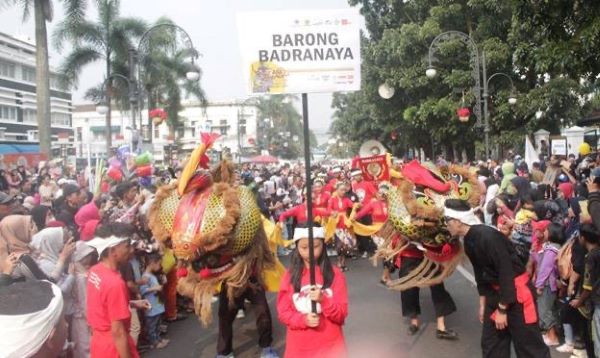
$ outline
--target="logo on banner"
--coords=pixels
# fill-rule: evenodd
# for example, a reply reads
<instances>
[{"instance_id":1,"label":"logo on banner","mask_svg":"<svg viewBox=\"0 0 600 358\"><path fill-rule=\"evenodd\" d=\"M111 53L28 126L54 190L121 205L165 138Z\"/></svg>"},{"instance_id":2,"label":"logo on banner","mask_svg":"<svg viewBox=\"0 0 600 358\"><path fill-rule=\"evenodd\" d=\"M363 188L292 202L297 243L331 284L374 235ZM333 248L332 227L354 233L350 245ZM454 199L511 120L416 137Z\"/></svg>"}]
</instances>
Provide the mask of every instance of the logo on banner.
<instances>
[{"instance_id":1,"label":"logo on banner","mask_svg":"<svg viewBox=\"0 0 600 358\"><path fill-rule=\"evenodd\" d=\"M358 158L358 165L362 172L365 180L372 181L386 181L390 179L389 167L387 161L387 156L384 154L375 156Z\"/></svg>"}]
</instances>

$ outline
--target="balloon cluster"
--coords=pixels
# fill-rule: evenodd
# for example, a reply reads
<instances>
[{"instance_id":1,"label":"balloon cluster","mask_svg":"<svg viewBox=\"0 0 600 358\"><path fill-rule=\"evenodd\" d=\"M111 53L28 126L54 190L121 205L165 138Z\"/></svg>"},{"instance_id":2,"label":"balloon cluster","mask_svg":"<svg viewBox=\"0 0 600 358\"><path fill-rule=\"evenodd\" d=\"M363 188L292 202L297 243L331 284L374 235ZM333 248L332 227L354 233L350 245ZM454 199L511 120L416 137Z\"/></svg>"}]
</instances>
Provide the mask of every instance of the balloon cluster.
<instances>
[{"instance_id":1,"label":"balloon cluster","mask_svg":"<svg viewBox=\"0 0 600 358\"><path fill-rule=\"evenodd\" d=\"M167 118L167 114L165 110L161 108L152 109L149 113L150 118L152 118L154 125L159 125L163 123Z\"/></svg>"},{"instance_id":2,"label":"balloon cluster","mask_svg":"<svg viewBox=\"0 0 600 358\"><path fill-rule=\"evenodd\" d=\"M136 175L139 179L140 186L149 186L152 182L152 177L154 170L152 163L153 163L153 155L148 151L137 154L131 152L129 145L123 145L117 149L116 156L109 161L109 167L106 173L106 177L111 181L115 183L120 183L124 177L132 178Z\"/></svg>"}]
</instances>

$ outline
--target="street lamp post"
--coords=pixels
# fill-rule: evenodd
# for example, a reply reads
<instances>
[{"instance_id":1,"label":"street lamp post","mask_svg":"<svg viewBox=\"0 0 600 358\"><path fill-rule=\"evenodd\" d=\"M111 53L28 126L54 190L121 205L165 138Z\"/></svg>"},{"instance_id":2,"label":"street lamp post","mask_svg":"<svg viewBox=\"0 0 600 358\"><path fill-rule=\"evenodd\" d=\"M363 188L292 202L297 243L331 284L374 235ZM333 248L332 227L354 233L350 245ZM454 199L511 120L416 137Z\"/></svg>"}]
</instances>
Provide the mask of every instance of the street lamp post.
<instances>
[{"instance_id":1,"label":"street lamp post","mask_svg":"<svg viewBox=\"0 0 600 358\"><path fill-rule=\"evenodd\" d=\"M436 36L430 45L428 56L428 67L425 74L429 78L433 78L437 75L437 71L433 66L433 62L438 45L443 41L451 39L458 39L468 46L470 51L470 59L472 70L472 76L475 82L473 87L473 91L476 97L476 105L473 110L477 118L476 127L483 127L485 138L485 157L489 159L489 134L490 130L489 121L488 99L489 95L488 86L491 79L497 76L503 76L509 79L511 86L511 95L508 102L512 105L518 101L515 95L514 85L510 76L504 73L495 73L488 78L486 64L485 51L481 51L481 62L479 56L479 50L477 45L473 39L468 35L459 31L449 31ZM481 104L483 104L483 126L482 119ZM483 92L481 85L481 78L483 78Z\"/></svg>"},{"instance_id":2,"label":"street lamp post","mask_svg":"<svg viewBox=\"0 0 600 358\"><path fill-rule=\"evenodd\" d=\"M200 54L194 47L190 36L184 29L177 25L172 23L160 23L150 28L143 33L139 40L137 48L129 48L129 65L131 82L135 84L135 89L132 93L132 97L135 97L137 108L140 114L140 132L143 128L143 123L142 108L144 103L143 98L142 67L140 63L140 54L145 54L147 49L144 47L151 34L157 29L167 27L175 30L182 35L186 46L190 52L191 56L191 65L190 69L186 74L186 78L190 81L195 81L199 79L200 75L195 64L195 60L199 58ZM148 127L150 131L148 135L148 141L152 143L152 123L150 118L148 118ZM136 68L137 66L137 79L135 78Z\"/></svg>"}]
</instances>

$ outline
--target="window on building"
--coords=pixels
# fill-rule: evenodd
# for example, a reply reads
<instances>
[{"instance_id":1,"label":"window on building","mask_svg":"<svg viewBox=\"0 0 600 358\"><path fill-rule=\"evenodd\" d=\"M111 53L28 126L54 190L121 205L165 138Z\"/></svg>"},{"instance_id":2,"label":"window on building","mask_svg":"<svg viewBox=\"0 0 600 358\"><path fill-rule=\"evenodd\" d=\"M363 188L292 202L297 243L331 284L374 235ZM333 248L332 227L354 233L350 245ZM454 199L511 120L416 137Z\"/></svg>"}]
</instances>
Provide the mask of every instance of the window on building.
<instances>
[{"instance_id":1,"label":"window on building","mask_svg":"<svg viewBox=\"0 0 600 358\"><path fill-rule=\"evenodd\" d=\"M16 121L17 119L17 108L12 106L2 105L0 105L0 119L7 120Z\"/></svg>"},{"instance_id":2,"label":"window on building","mask_svg":"<svg viewBox=\"0 0 600 358\"><path fill-rule=\"evenodd\" d=\"M54 125L69 126L70 124L70 114L62 113L52 113L51 116L51 124Z\"/></svg>"},{"instance_id":3,"label":"window on building","mask_svg":"<svg viewBox=\"0 0 600 358\"><path fill-rule=\"evenodd\" d=\"M5 77L12 78L16 78L15 74L16 70L16 66L15 63L3 60L0 60L0 76Z\"/></svg>"},{"instance_id":4,"label":"window on building","mask_svg":"<svg viewBox=\"0 0 600 358\"><path fill-rule=\"evenodd\" d=\"M27 109L27 108L23 110L23 122L26 123L36 123L37 121L37 111L34 109Z\"/></svg>"},{"instance_id":5,"label":"window on building","mask_svg":"<svg viewBox=\"0 0 600 358\"><path fill-rule=\"evenodd\" d=\"M177 129L177 137L180 138L184 138L185 136L185 129L182 127L181 127Z\"/></svg>"},{"instance_id":6,"label":"window on building","mask_svg":"<svg viewBox=\"0 0 600 358\"><path fill-rule=\"evenodd\" d=\"M78 142L82 142L82 134L83 130L82 127L77 127L76 134L77 132L77 140Z\"/></svg>"},{"instance_id":7,"label":"window on building","mask_svg":"<svg viewBox=\"0 0 600 358\"><path fill-rule=\"evenodd\" d=\"M192 127L191 130L191 134L192 138L196 138L196 127Z\"/></svg>"},{"instance_id":8,"label":"window on building","mask_svg":"<svg viewBox=\"0 0 600 358\"><path fill-rule=\"evenodd\" d=\"M160 128L157 126L155 126L154 129L154 137L155 139L159 139L160 135Z\"/></svg>"},{"instance_id":9,"label":"window on building","mask_svg":"<svg viewBox=\"0 0 600 358\"><path fill-rule=\"evenodd\" d=\"M22 80L28 82L35 83L36 79L36 70L34 69L36 68L23 66L22 69Z\"/></svg>"}]
</instances>

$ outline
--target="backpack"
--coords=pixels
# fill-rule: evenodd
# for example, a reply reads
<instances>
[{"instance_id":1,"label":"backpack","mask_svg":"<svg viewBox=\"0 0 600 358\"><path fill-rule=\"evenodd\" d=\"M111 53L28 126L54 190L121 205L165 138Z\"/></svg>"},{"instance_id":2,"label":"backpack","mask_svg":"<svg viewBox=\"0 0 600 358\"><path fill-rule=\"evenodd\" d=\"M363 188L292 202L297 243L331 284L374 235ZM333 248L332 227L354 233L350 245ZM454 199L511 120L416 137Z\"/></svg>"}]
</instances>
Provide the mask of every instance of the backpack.
<instances>
[{"instance_id":1,"label":"backpack","mask_svg":"<svg viewBox=\"0 0 600 358\"><path fill-rule=\"evenodd\" d=\"M566 244L562 246L558 252L556 260L557 260L557 263L559 278L563 280L568 280L571 275L573 271L573 267L571 259L572 257L572 248L574 239L570 239Z\"/></svg>"}]
</instances>

